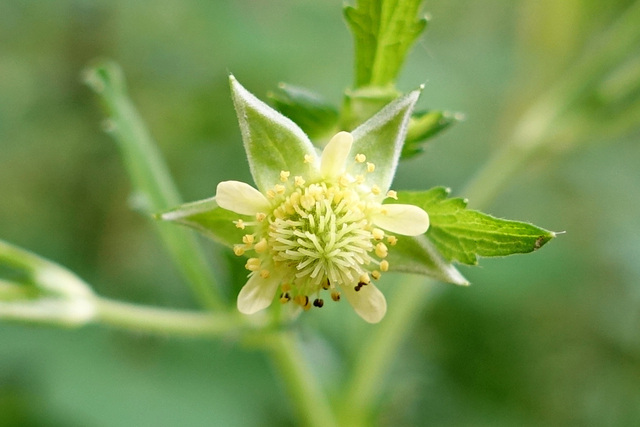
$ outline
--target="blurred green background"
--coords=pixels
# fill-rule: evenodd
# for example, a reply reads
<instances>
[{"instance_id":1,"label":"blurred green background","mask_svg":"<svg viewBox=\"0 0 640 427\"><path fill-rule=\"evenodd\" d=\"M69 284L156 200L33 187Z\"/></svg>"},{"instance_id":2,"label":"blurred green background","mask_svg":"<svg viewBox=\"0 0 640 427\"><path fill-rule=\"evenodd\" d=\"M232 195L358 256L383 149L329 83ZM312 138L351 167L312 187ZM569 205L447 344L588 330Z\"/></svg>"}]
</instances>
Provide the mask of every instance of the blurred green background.
<instances>
[{"instance_id":1,"label":"blurred green background","mask_svg":"<svg viewBox=\"0 0 640 427\"><path fill-rule=\"evenodd\" d=\"M92 92L81 84L80 71L96 57L109 57L120 63L127 74L130 93L163 152L186 201L212 196L219 180L250 180L226 80L229 71L260 98L281 81L308 87L338 104L352 77L352 41L341 16L341 1L108 1L68 0L53 2L5 0L0 5L0 237L65 265L87 280L103 296L156 305L189 308L196 307L148 221L130 208L130 187L114 142L101 131L102 113ZM481 268L462 270L474 284L467 289L438 283L425 313L398 354L377 418L380 425L488 426L537 425L640 426L640 173L640 134L607 134L526 167L486 211L566 233L533 255L481 261ZM281 381L260 354L233 343L130 335L96 326L75 331L1 323L0 336L0 426L294 425L295 421ZM610 24L631 1L428 0L425 8L434 19L413 50L397 86L405 91L427 82L419 106L463 111L468 118L431 143L426 153L401 165L394 189L425 189L437 185L449 185L457 196L494 149L506 141L517 117L543 89L564 75L585 46ZM231 258L225 255L216 267L219 277L236 282ZM300 328L313 341L308 319L301 319ZM214 255L219 249L206 241L205 246Z\"/></svg>"}]
</instances>

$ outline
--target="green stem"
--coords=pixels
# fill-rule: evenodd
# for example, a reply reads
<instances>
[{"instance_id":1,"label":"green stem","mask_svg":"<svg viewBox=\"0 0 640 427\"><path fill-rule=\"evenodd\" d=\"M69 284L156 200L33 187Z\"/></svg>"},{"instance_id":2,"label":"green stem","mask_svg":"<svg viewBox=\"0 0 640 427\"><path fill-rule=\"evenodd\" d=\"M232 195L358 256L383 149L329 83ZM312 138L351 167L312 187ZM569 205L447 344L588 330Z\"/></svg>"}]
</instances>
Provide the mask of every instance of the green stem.
<instances>
[{"instance_id":1,"label":"green stem","mask_svg":"<svg viewBox=\"0 0 640 427\"><path fill-rule=\"evenodd\" d=\"M358 354L350 380L346 385L342 400L344 404L339 413L341 424L354 427L369 425L371 420L367 420L372 405L379 401L383 388L384 375L393 364L393 360L399 348L411 330L411 325L422 310L431 286L431 281L420 276L407 276L407 279L397 283L398 288L389 304L389 310L384 319L374 331Z\"/></svg>"},{"instance_id":2,"label":"green stem","mask_svg":"<svg viewBox=\"0 0 640 427\"><path fill-rule=\"evenodd\" d=\"M327 398L327 394L323 391L316 375L305 363L305 357L301 352L296 339L292 332L279 332L271 335L263 336L265 347L279 371L289 390L289 396L298 412L299 419L303 421L305 425L316 427L325 427L338 426Z\"/></svg>"},{"instance_id":3,"label":"green stem","mask_svg":"<svg viewBox=\"0 0 640 427\"><path fill-rule=\"evenodd\" d=\"M95 322L127 331L165 335L195 337L216 337L239 333L241 329L239 316L228 313L208 313L149 307L102 298L96 298L96 313Z\"/></svg>"},{"instance_id":4,"label":"green stem","mask_svg":"<svg viewBox=\"0 0 640 427\"><path fill-rule=\"evenodd\" d=\"M115 63L106 62L86 71L84 80L101 98L110 117L106 122L105 128L117 141L135 191L137 206L149 215L180 205L182 201L165 163L146 127L128 96L126 91L124 78L120 69ZM169 224L158 223L158 231L169 251L191 286L194 294L204 307L221 310L224 306L215 286L216 282L205 256L194 235L188 230Z\"/></svg>"}]
</instances>

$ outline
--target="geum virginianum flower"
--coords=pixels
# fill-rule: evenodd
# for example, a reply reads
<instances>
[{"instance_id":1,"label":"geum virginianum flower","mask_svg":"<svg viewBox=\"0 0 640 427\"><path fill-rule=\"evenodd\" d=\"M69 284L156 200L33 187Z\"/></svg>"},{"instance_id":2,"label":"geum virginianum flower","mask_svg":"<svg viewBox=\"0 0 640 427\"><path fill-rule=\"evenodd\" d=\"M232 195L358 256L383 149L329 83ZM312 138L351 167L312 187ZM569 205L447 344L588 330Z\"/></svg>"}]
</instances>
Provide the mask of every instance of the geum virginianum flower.
<instances>
[{"instance_id":1,"label":"geum virginianum flower","mask_svg":"<svg viewBox=\"0 0 640 427\"><path fill-rule=\"evenodd\" d=\"M354 131L337 133L320 153L297 125L250 94L232 76L230 80L233 97L252 174L257 188L239 181L225 181L218 184L215 198L187 204L161 215L162 219L180 222L196 228L232 248L236 255L247 257L248 280L238 295L237 306L241 313L252 314L269 307L277 296L280 302L297 305L306 310L324 305L327 298L337 302L344 297L364 320L373 323L380 321L386 313L385 297L374 284L385 272L394 269L393 252L403 239L423 235L429 227L429 215L421 208L410 204L384 203L385 199L394 203L398 193L389 189L398 162L410 115L420 91L415 91L393 102ZM399 270L454 277L448 281L465 282L459 272L437 259L436 266L421 267L402 265ZM414 243L411 251L428 252L423 243Z\"/></svg>"}]
</instances>

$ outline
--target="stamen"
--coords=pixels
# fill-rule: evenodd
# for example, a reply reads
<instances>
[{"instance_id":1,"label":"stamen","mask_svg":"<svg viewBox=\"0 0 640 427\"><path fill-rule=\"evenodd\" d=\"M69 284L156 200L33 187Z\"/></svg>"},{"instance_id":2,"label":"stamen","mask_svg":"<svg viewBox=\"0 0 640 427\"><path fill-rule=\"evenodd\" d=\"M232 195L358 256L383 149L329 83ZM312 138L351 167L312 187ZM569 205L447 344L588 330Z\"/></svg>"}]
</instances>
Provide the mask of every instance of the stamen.
<instances>
[{"instance_id":1,"label":"stamen","mask_svg":"<svg viewBox=\"0 0 640 427\"><path fill-rule=\"evenodd\" d=\"M284 194L286 187L283 185L278 184L274 186L274 189L277 194Z\"/></svg>"},{"instance_id":2,"label":"stamen","mask_svg":"<svg viewBox=\"0 0 640 427\"><path fill-rule=\"evenodd\" d=\"M291 299L289 294L286 292L285 292L280 295L280 302L284 304L285 303L287 303Z\"/></svg>"},{"instance_id":3,"label":"stamen","mask_svg":"<svg viewBox=\"0 0 640 427\"><path fill-rule=\"evenodd\" d=\"M290 172L288 171L281 171L280 174L280 179L282 182L286 182L288 179L290 175Z\"/></svg>"},{"instance_id":4,"label":"stamen","mask_svg":"<svg viewBox=\"0 0 640 427\"><path fill-rule=\"evenodd\" d=\"M268 190L266 193L267 197L271 199L274 199L276 195L277 194L273 191L275 190Z\"/></svg>"},{"instance_id":5,"label":"stamen","mask_svg":"<svg viewBox=\"0 0 640 427\"><path fill-rule=\"evenodd\" d=\"M323 307L324 303L325 302L321 299L318 298L314 300L313 304L314 306L319 308Z\"/></svg>"},{"instance_id":6,"label":"stamen","mask_svg":"<svg viewBox=\"0 0 640 427\"><path fill-rule=\"evenodd\" d=\"M371 233L372 233L372 237L376 240L382 240L384 237L384 231L378 228L374 228Z\"/></svg>"},{"instance_id":7,"label":"stamen","mask_svg":"<svg viewBox=\"0 0 640 427\"><path fill-rule=\"evenodd\" d=\"M375 171L375 164L370 162L367 162L367 172L371 173Z\"/></svg>"},{"instance_id":8,"label":"stamen","mask_svg":"<svg viewBox=\"0 0 640 427\"><path fill-rule=\"evenodd\" d=\"M387 197L392 198L396 200L398 200L397 192L392 190L389 190L387 193Z\"/></svg>"},{"instance_id":9,"label":"stamen","mask_svg":"<svg viewBox=\"0 0 640 427\"><path fill-rule=\"evenodd\" d=\"M371 188L371 190L372 194L377 195L379 195L381 193L381 189L376 185L373 185Z\"/></svg>"},{"instance_id":10,"label":"stamen","mask_svg":"<svg viewBox=\"0 0 640 427\"><path fill-rule=\"evenodd\" d=\"M366 156L363 154L356 154L355 158L356 162L360 163L364 163L366 160Z\"/></svg>"},{"instance_id":11,"label":"stamen","mask_svg":"<svg viewBox=\"0 0 640 427\"><path fill-rule=\"evenodd\" d=\"M387 240L388 242L391 246L395 246L396 245L398 240L397 237L393 236L388 236Z\"/></svg>"},{"instance_id":12,"label":"stamen","mask_svg":"<svg viewBox=\"0 0 640 427\"><path fill-rule=\"evenodd\" d=\"M381 273L377 270L375 270L371 273L371 277L375 280L379 280L381 276Z\"/></svg>"},{"instance_id":13,"label":"stamen","mask_svg":"<svg viewBox=\"0 0 640 427\"><path fill-rule=\"evenodd\" d=\"M254 235L251 234L247 234L243 236L242 240L244 244L251 245L254 241Z\"/></svg>"},{"instance_id":14,"label":"stamen","mask_svg":"<svg viewBox=\"0 0 640 427\"><path fill-rule=\"evenodd\" d=\"M296 188L297 187L303 187L305 183L305 180L300 176L295 176L294 180Z\"/></svg>"},{"instance_id":15,"label":"stamen","mask_svg":"<svg viewBox=\"0 0 640 427\"><path fill-rule=\"evenodd\" d=\"M380 268L382 272L387 272L389 269L389 262L386 260L382 260L380 263Z\"/></svg>"},{"instance_id":16,"label":"stamen","mask_svg":"<svg viewBox=\"0 0 640 427\"><path fill-rule=\"evenodd\" d=\"M241 229L245 229L245 224L243 220L241 219L240 219L236 221L233 221L237 228Z\"/></svg>"},{"instance_id":17,"label":"stamen","mask_svg":"<svg viewBox=\"0 0 640 427\"><path fill-rule=\"evenodd\" d=\"M266 252L268 248L268 244L266 239L264 238L262 238L259 242L254 245L254 250L258 253L262 253Z\"/></svg>"},{"instance_id":18,"label":"stamen","mask_svg":"<svg viewBox=\"0 0 640 427\"><path fill-rule=\"evenodd\" d=\"M314 159L313 155L307 154L304 157L304 163L307 164L312 163Z\"/></svg>"},{"instance_id":19,"label":"stamen","mask_svg":"<svg viewBox=\"0 0 640 427\"><path fill-rule=\"evenodd\" d=\"M233 248L234 253L236 256L240 256L244 255L245 251L245 249L244 245L236 244Z\"/></svg>"},{"instance_id":20,"label":"stamen","mask_svg":"<svg viewBox=\"0 0 640 427\"><path fill-rule=\"evenodd\" d=\"M245 268L250 271L256 271L260 269L260 265L261 263L260 259L256 258L249 258L245 264Z\"/></svg>"},{"instance_id":21,"label":"stamen","mask_svg":"<svg viewBox=\"0 0 640 427\"><path fill-rule=\"evenodd\" d=\"M262 222L265 219L267 215L264 213L259 212L257 213L256 214L256 218L258 222Z\"/></svg>"},{"instance_id":22,"label":"stamen","mask_svg":"<svg viewBox=\"0 0 640 427\"><path fill-rule=\"evenodd\" d=\"M381 258L385 258L388 254L388 249L384 243L381 242L376 245L375 250L376 255Z\"/></svg>"},{"instance_id":23,"label":"stamen","mask_svg":"<svg viewBox=\"0 0 640 427\"><path fill-rule=\"evenodd\" d=\"M337 291L335 291L331 293L331 297L333 301L337 302L340 301L341 296L339 292Z\"/></svg>"},{"instance_id":24,"label":"stamen","mask_svg":"<svg viewBox=\"0 0 640 427\"><path fill-rule=\"evenodd\" d=\"M267 279L270 275L270 271L265 269L260 271L260 275L263 279Z\"/></svg>"}]
</instances>

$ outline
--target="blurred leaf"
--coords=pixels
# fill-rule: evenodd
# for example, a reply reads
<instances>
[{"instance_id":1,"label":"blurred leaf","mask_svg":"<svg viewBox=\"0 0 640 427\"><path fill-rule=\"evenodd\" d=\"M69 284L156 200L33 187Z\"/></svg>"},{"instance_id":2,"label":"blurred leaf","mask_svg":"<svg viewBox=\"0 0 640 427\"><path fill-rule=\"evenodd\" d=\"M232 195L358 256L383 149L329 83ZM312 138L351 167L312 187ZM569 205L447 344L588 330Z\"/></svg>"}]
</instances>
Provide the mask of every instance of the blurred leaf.
<instances>
[{"instance_id":1,"label":"blurred leaf","mask_svg":"<svg viewBox=\"0 0 640 427\"><path fill-rule=\"evenodd\" d=\"M460 198L447 198L449 190L443 187L437 187L425 192L398 192L398 203L407 203L419 206L429 213L431 225L426 235L436 246L446 259L451 261L456 260L467 265L475 265L479 256L487 257L504 256L519 253L527 253L537 250L554 237L555 233L540 228L528 223L499 219L477 211L466 209L467 202Z\"/></svg>"},{"instance_id":2,"label":"blurred leaf","mask_svg":"<svg viewBox=\"0 0 640 427\"><path fill-rule=\"evenodd\" d=\"M124 163L127 168L135 191L136 199L142 200L143 209L148 215L181 204L180 197L162 157L138 113L128 96L122 71L116 63L104 61L90 68L84 74L85 82L100 96L110 117L106 122L105 129L117 141ZM214 308L219 306L218 298L214 291L215 280L195 236L179 228L159 224L158 230L173 258L191 285L194 293L205 306Z\"/></svg>"},{"instance_id":3,"label":"blurred leaf","mask_svg":"<svg viewBox=\"0 0 640 427\"><path fill-rule=\"evenodd\" d=\"M426 142L454 124L462 120L462 115L440 110L426 110L428 111L418 112L413 114L409 123L409 127L404 147L402 153L402 158L410 158L422 152Z\"/></svg>"},{"instance_id":4,"label":"blurred leaf","mask_svg":"<svg viewBox=\"0 0 640 427\"><path fill-rule=\"evenodd\" d=\"M307 174L308 165L304 163L305 156L317 152L308 137L293 121L279 113L246 90L234 77L230 75L230 82L233 100L236 111L245 149L253 178L259 190L264 193L280 180L280 171L289 171L292 176Z\"/></svg>"},{"instance_id":5,"label":"blurred leaf","mask_svg":"<svg viewBox=\"0 0 640 427\"><path fill-rule=\"evenodd\" d=\"M355 64L356 72L355 87L375 86L382 87L392 85L404 61L406 55L412 44L427 26L427 19L416 19L422 0L357 0L355 8L347 5L344 9L345 18L353 34L355 47Z\"/></svg>"},{"instance_id":6,"label":"blurred leaf","mask_svg":"<svg viewBox=\"0 0 640 427\"><path fill-rule=\"evenodd\" d=\"M240 215L219 207L214 198L203 200L185 204L164 213L157 215L158 219L174 222L188 226L197 230L205 235L222 244L231 248L236 244L242 241L242 237L245 233L240 228L236 227L233 221L238 220Z\"/></svg>"},{"instance_id":7,"label":"blurred leaf","mask_svg":"<svg viewBox=\"0 0 640 427\"><path fill-rule=\"evenodd\" d=\"M338 112L336 108L330 104L320 95L303 88L281 83L276 91L271 92L267 95L274 105L276 109L296 123L310 138L315 139L333 132L337 126L338 118Z\"/></svg>"},{"instance_id":8,"label":"blurred leaf","mask_svg":"<svg viewBox=\"0 0 640 427\"><path fill-rule=\"evenodd\" d=\"M370 180L381 188L384 193L388 190L396 170L398 161L406 135L410 116L421 92L420 88L390 103L374 116L356 129L352 133L354 139L352 153L365 153L368 161L374 163L376 167L375 172L370 174Z\"/></svg>"}]
</instances>

